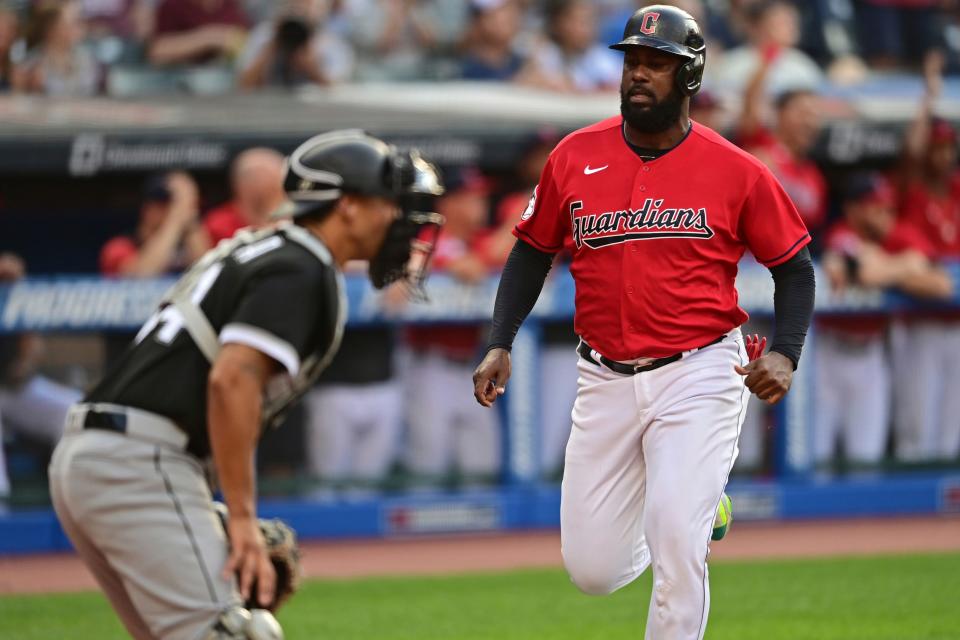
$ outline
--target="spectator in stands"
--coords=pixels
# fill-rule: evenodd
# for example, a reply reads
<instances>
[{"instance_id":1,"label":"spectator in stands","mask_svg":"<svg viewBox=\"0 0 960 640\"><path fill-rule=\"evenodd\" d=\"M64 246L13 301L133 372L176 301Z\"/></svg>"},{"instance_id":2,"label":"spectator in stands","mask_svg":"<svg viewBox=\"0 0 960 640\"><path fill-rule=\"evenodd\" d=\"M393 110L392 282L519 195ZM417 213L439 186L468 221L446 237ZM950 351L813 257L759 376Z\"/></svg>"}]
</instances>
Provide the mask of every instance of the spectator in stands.
<instances>
[{"instance_id":1,"label":"spectator in stands","mask_svg":"<svg viewBox=\"0 0 960 640\"><path fill-rule=\"evenodd\" d=\"M82 15L91 36L100 38L113 36L129 42L146 42L153 33L155 0L80 0Z\"/></svg>"},{"instance_id":2,"label":"spectator in stands","mask_svg":"<svg viewBox=\"0 0 960 640\"><path fill-rule=\"evenodd\" d=\"M895 370L903 375L896 389L897 456L902 460L912 461L936 458L955 459L960 455L960 351L960 311L913 313L897 325L893 338ZM940 62L932 59L925 71L927 92L917 117L908 130L900 172L900 216L920 229L933 247L934 258L944 262L960 262L960 171L957 166L957 133L946 121L933 116L932 109L940 91Z\"/></svg>"},{"instance_id":3,"label":"spectator in stands","mask_svg":"<svg viewBox=\"0 0 960 640\"><path fill-rule=\"evenodd\" d=\"M345 0L345 10L354 42L360 57L356 73L361 80L378 81L416 80L438 77L448 72L443 69L444 54L449 53L459 39L466 21L466 0Z\"/></svg>"},{"instance_id":4,"label":"spectator in stands","mask_svg":"<svg viewBox=\"0 0 960 640\"><path fill-rule=\"evenodd\" d=\"M723 64L711 66L709 60L706 69L712 86L734 93L741 91L758 70L765 65L769 67L765 88L770 94L775 95L798 89L815 90L823 83L824 77L823 73L814 61L796 47L800 36L799 20L796 8L786 0L758 0L746 7L749 21L749 44L732 49L724 53Z\"/></svg>"},{"instance_id":5,"label":"spectator in stands","mask_svg":"<svg viewBox=\"0 0 960 640\"><path fill-rule=\"evenodd\" d=\"M239 0L161 0L156 11L155 32L148 49L149 60L153 65L164 66L185 64L190 65L201 64L219 60L235 58L243 48L246 39L248 22L242 6Z\"/></svg>"},{"instance_id":6,"label":"spectator in stands","mask_svg":"<svg viewBox=\"0 0 960 640\"><path fill-rule=\"evenodd\" d=\"M525 58L518 49L517 39L522 27L520 7L516 0L470 0L470 21L465 34L461 67L461 76L467 80L476 80L513 81L522 71L525 64Z\"/></svg>"},{"instance_id":7,"label":"spectator in stands","mask_svg":"<svg viewBox=\"0 0 960 640\"><path fill-rule=\"evenodd\" d=\"M15 67L13 77L13 86L16 91L28 93L41 93L53 96L89 96L98 92L100 81L100 73L94 58L81 46L84 36L84 26L80 16L80 5L74 1L43 0L32 6L27 23L25 39L27 48L27 58Z\"/></svg>"},{"instance_id":8,"label":"spectator in stands","mask_svg":"<svg viewBox=\"0 0 960 640\"><path fill-rule=\"evenodd\" d=\"M691 119L723 135L725 126L723 108L722 102L717 94L708 89L701 89L698 93L692 96L689 109L689 114Z\"/></svg>"},{"instance_id":9,"label":"spectator in stands","mask_svg":"<svg viewBox=\"0 0 960 640\"><path fill-rule=\"evenodd\" d=\"M856 464L876 464L883 458L888 438L890 418L891 373L885 346L888 317L879 315L824 317L819 319L816 346L816 402L813 422L815 464L829 464L835 457L839 439L847 460ZM822 263L833 293L841 293L848 287L895 288L914 297L950 298L952 286L948 275L932 262L933 248L917 227L905 220L897 220L894 190L878 174L861 174L848 180L843 206L844 218L831 227L826 237ZM923 368L931 363L924 360Z\"/></svg>"},{"instance_id":10,"label":"spectator in stands","mask_svg":"<svg viewBox=\"0 0 960 640\"><path fill-rule=\"evenodd\" d=\"M586 0L550 0L545 7L548 40L538 45L532 53L533 65L529 73L524 74L523 82L554 91L587 93L614 89L619 86L622 73L622 59L604 45L598 43L595 19L592 7Z\"/></svg>"},{"instance_id":11,"label":"spectator in stands","mask_svg":"<svg viewBox=\"0 0 960 640\"><path fill-rule=\"evenodd\" d=\"M775 126L770 130L765 123L768 107L765 91L768 80L774 71L779 54L763 56L750 78L744 94L743 107L736 134L738 144L766 164L785 188L815 240L817 232L825 220L827 209L827 187L821 171L809 156L821 128L819 101L817 94L805 89L790 90L779 95L775 102Z\"/></svg>"},{"instance_id":12,"label":"spectator in stands","mask_svg":"<svg viewBox=\"0 0 960 640\"><path fill-rule=\"evenodd\" d=\"M411 362L404 377L409 384L405 393L408 403L408 467L418 476L435 477L456 469L467 481L488 478L499 472L501 454L499 428L494 412L484 411L470 396L472 363L480 344L481 330L480 326L433 326L409 328L406 339L412 351ZM448 274L466 286L482 283L490 274L489 266L477 249L477 243L488 219L489 198L487 180L475 169L469 167L452 172L446 172L447 194L438 201L438 211L447 219L435 248L433 267Z\"/></svg>"},{"instance_id":13,"label":"spectator in stands","mask_svg":"<svg viewBox=\"0 0 960 640\"><path fill-rule=\"evenodd\" d=\"M232 200L208 212L203 221L203 226L207 233L211 245L216 245L222 240L230 238L240 229L246 227L258 228L270 224L270 216L280 208L287 199L283 189L284 157L273 149L265 148L251 148L239 154L231 166L231 176Z\"/></svg>"},{"instance_id":14,"label":"spectator in stands","mask_svg":"<svg viewBox=\"0 0 960 640\"><path fill-rule=\"evenodd\" d=\"M13 70L13 49L19 35L19 22L18 15L12 6L4 2L0 2L0 92L5 92L11 89Z\"/></svg>"},{"instance_id":15,"label":"spectator in stands","mask_svg":"<svg viewBox=\"0 0 960 640\"><path fill-rule=\"evenodd\" d=\"M199 198L196 184L188 174L181 171L148 179L140 212L138 225L134 233L113 238L103 246L100 256L100 268L103 275L148 278L183 270L203 254L208 246L206 235L198 224Z\"/></svg>"},{"instance_id":16,"label":"spectator in stands","mask_svg":"<svg viewBox=\"0 0 960 640\"><path fill-rule=\"evenodd\" d=\"M353 72L354 55L351 45L327 28L329 0L287 0L273 19L260 23L251 33L246 46L238 62L240 86L247 89L268 86L292 86L304 84L329 85L347 80Z\"/></svg>"},{"instance_id":17,"label":"spectator in stands","mask_svg":"<svg viewBox=\"0 0 960 640\"><path fill-rule=\"evenodd\" d=\"M933 49L940 46L943 40L941 7L949 4L938 0L856 0L855 4L860 48L870 65L878 69L889 69L906 64L919 65L925 56Z\"/></svg>"},{"instance_id":18,"label":"spectator in stands","mask_svg":"<svg viewBox=\"0 0 960 640\"><path fill-rule=\"evenodd\" d=\"M12 429L31 438L44 441L52 447L61 436L68 407L81 398L79 392L59 384L37 373L37 368L43 352L43 342L39 335L31 333L0 336L0 504L10 493L10 485L2 443L5 428ZM24 262L16 255L4 252L0 257L0 283L11 283L25 276Z\"/></svg>"}]
</instances>

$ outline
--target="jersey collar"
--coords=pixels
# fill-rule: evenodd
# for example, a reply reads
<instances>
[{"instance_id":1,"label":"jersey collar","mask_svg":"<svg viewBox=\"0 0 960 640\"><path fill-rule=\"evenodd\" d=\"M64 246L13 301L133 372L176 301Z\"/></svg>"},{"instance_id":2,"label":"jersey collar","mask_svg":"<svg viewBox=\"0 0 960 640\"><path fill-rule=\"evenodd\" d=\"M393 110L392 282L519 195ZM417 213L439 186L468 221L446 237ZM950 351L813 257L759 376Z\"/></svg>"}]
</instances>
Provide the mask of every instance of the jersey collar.
<instances>
[{"instance_id":1,"label":"jersey collar","mask_svg":"<svg viewBox=\"0 0 960 640\"><path fill-rule=\"evenodd\" d=\"M333 266L333 260L332 255L328 249L321 240L305 229L291 222L281 223L280 227L289 239L299 244L315 255L321 262L328 266Z\"/></svg>"},{"instance_id":2,"label":"jersey collar","mask_svg":"<svg viewBox=\"0 0 960 640\"><path fill-rule=\"evenodd\" d=\"M642 148L635 145L628 140L625 133L625 121L621 118L620 132L622 140L629 150L640 160L645 163L653 162L662 158L679 147L690 135L694 127L694 121L688 118L690 125L680 140L672 147L662 150L658 150L660 154L653 158L648 160L643 158L641 155Z\"/></svg>"}]
</instances>

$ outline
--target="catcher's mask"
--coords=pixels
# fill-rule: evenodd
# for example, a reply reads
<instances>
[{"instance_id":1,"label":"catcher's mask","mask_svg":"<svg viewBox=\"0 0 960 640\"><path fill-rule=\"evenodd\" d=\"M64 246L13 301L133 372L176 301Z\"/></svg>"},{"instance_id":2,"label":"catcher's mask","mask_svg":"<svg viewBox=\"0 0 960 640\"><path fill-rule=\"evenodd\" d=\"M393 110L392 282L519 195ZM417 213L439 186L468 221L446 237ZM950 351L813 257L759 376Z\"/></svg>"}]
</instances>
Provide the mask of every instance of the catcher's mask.
<instances>
[{"instance_id":1,"label":"catcher's mask","mask_svg":"<svg viewBox=\"0 0 960 640\"><path fill-rule=\"evenodd\" d=\"M400 205L401 214L390 226L378 253L370 263L369 274L373 285L378 289L398 281L405 282L414 299L425 299L423 286L438 231L444 219L434 211L434 200L445 191L438 170L415 150L404 152L360 130L341 130L315 136L298 147L288 159L284 186L291 204L282 211L296 218L306 216L321 216L332 211L337 201L345 193L384 197Z\"/></svg>"},{"instance_id":2,"label":"catcher's mask","mask_svg":"<svg viewBox=\"0 0 960 640\"><path fill-rule=\"evenodd\" d=\"M407 287L410 297L415 300L426 300L424 286L438 235L445 219L435 211L436 200L445 190L439 172L435 166L424 159L417 150L413 150L406 155L401 173L405 174L403 182L406 186L400 196L401 216L391 224L379 253L370 263L369 274L374 287L381 288L393 282L401 282Z\"/></svg>"}]
</instances>

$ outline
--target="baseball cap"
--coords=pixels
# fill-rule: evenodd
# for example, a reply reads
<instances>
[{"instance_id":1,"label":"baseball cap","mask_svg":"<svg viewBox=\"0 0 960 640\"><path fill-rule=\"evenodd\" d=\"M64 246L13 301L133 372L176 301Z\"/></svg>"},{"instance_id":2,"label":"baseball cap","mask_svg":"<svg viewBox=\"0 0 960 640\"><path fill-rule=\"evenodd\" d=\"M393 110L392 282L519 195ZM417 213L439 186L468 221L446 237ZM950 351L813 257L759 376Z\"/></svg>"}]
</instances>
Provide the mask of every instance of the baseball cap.
<instances>
[{"instance_id":1,"label":"baseball cap","mask_svg":"<svg viewBox=\"0 0 960 640\"><path fill-rule=\"evenodd\" d=\"M721 103L718 96L713 92L707 89L701 89L699 92L691 97L690 107L694 109L709 109L721 107Z\"/></svg>"},{"instance_id":2,"label":"baseball cap","mask_svg":"<svg viewBox=\"0 0 960 640\"><path fill-rule=\"evenodd\" d=\"M143 190L143 202L158 202L167 203L172 200L172 194L168 185L167 174L155 174L148 177L144 183Z\"/></svg>"},{"instance_id":3,"label":"baseball cap","mask_svg":"<svg viewBox=\"0 0 960 640\"><path fill-rule=\"evenodd\" d=\"M468 165L452 168L444 171L444 179L447 193L451 193L459 191L467 191L488 194L491 189L490 181L474 166Z\"/></svg>"},{"instance_id":4,"label":"baseball cap","mask_svg":"<svg viewBox=\"0 0 960 640\"><path fill-rule=\"evenodd\" d=\"M933 118L931 121L930 144L941 144L945 143L956 144L957 140L957 134L956 130L947 120L940 118Z\"/></svg>"},{"instance_id":5,"label":"baseball cap","mask_svg":"<svg viewBox=\"0 0 960 640\"><path fill-rule=\"evenodd\" d=\"M849 178L843 191L843 201L848 202L869 202L893 206L895 201L894 191L888 181L880 174L871 172L855 174Z\"/></svg>"}]
</instances>

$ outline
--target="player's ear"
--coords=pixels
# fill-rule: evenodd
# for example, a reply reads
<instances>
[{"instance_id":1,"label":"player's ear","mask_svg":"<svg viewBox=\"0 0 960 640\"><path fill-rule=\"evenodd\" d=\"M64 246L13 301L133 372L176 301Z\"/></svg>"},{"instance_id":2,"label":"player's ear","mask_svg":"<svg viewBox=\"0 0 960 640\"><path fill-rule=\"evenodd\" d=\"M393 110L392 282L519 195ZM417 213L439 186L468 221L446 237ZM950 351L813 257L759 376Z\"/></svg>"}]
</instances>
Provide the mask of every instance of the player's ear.
<instances>
[{"instance_id":1,"label":"player's ear","mask_svg":"<svg viewBox=\"0 0 960 640\"><path fill-rule=\"evenodd\" d=\"M355 221L359 212L359 203L356 196L352 194L343 194L338 201L339 216L340 214L348 225L352 225Z\"/></svg>"}]
</instances>

